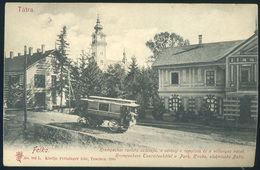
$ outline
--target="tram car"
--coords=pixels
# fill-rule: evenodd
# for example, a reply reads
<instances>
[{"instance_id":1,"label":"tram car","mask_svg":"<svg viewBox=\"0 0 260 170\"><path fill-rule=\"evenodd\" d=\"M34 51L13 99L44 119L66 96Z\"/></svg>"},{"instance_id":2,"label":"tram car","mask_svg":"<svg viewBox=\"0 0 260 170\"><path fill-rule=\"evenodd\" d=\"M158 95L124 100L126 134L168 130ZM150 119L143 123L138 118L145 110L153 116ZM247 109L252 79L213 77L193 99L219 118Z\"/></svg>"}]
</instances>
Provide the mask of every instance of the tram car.
<instances>
[{"instance_id":1,"label":"tram car","mask_svg":"<svg viewBox=\"0 0 260 170\"><path fill-rule=\"evenodd\" d=\"M82 98L80 101L79 115L78 122L80 124L85 123L90 127L96 127L101 125L105 122L103 121L108 121L107 125L109 129L113 132L123 132L125 131L132 126L136 124L136 120L138 115L137 110L139 106L136 102L135 100L128 100L124 99L112 98L96 96L91 96L88 98Z\"/></svg>"}]
</instances>

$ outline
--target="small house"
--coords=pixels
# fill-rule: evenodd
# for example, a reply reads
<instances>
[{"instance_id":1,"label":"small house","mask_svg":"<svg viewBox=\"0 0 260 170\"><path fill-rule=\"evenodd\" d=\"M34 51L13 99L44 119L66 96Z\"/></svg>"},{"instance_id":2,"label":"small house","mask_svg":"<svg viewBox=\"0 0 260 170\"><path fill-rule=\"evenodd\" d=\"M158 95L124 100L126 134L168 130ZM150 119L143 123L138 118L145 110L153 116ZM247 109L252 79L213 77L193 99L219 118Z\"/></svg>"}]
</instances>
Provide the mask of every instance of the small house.
<instances>
[{"instance_id":1,"label":"small house","mask_svg":"<svg viewBox=\"0 0 260 170\"><path fill-rule=\"evenodd\" d=\"M27 46L24 47L24 55L20 55L22 54L18 52L18 56L15 56L11 50L10 54L10 58L5 58L4 78L4 101L7 107L23 107L23 103L24 79L24 66L25 54L27 57L26 75L27 89L27 104L29 108L42 108L50 110L58 104L59 96L57 88L57 80L59 80L59 75L53 67L52 63L55 59L55 55L60 55L56 50L45 50L45 45L41 45L41 49L37 49L37 52L33 53L33 48L29 46L29 52L27 55Z\"/></svg>"}]
</instances>

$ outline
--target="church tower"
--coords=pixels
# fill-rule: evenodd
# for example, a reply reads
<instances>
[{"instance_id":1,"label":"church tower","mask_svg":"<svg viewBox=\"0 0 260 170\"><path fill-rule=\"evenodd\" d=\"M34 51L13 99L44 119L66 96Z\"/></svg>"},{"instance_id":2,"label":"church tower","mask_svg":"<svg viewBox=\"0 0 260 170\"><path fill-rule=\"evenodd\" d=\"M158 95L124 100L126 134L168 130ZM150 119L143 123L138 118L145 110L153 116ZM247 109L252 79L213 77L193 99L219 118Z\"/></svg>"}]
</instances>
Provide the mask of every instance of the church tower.
<instances>
[{"instance_id":1,"label":"church tower","mask_svg":"<svg viewBox=\"0 0 260 170\"><path fill-rule=\"evenodd\" d=\"M122 60L123 64L126 64L127 63L126 52L125 54L125 50L124 48L123 55L123 59Z\"/></svg>"},{"instance_id":2,"label":"church tower","mask_svg":"<svg viewBox=\"0 0 260 170\"><path fill-rule=\"evenodd\" d=\"M123 54L122 65L127 73L128 70L128 64L125 50L124 48Z\"/></svg>"},{"instance_id":3,"label":"church tower","mask_svg":"<svg viewBox=\"0 0 260 170\"><path fill-rule=\"evenodd\" d=\"M92 55L100 68L100 69L104 71L106 68L106 48L107 44L106 39L106 35L102 32L103 28L103 27L100 23L99 15L98 14L97 21L95 27L94 26L95 31L92 35L92 45L91 43L92 51Z\"/></svg>"}]
</instances>

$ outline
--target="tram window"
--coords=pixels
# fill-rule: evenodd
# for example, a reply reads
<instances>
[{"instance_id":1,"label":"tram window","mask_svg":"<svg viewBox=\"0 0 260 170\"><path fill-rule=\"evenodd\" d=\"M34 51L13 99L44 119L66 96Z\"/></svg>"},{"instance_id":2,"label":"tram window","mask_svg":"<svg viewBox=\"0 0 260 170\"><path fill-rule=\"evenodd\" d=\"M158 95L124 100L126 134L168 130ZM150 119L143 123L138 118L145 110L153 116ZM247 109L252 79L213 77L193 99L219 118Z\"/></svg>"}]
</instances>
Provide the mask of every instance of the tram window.
<instances>
[{"instance_id":1,"label":"tram window","mask_svg":"<svg viewBox=\"0 0 260 170\"><path fill-rule=\"evenodd\" d=\"M104 111L108 111L109 107L109 104L104 103L100 103L99 106L99 110Z\"/></svg>"},{"instance_id":2,"label":"tram window","mask_svg":"<svg viewBox=\"0 0 260 170\"><path fill-rule=\"evenodd\" d=\"M120 105L111 104L110 107L111 105L111 112L120 113Z\"/></svg>"},{"instance_id":3,"label":"tram window","mask_svg":"<svg viewBox=\"0 0 260 170\"><path fill-rule=\"evenodd\" d=\"M89 109L98 110L98 102L88 102L88 107Z\"/></svg>"}]
</instances>

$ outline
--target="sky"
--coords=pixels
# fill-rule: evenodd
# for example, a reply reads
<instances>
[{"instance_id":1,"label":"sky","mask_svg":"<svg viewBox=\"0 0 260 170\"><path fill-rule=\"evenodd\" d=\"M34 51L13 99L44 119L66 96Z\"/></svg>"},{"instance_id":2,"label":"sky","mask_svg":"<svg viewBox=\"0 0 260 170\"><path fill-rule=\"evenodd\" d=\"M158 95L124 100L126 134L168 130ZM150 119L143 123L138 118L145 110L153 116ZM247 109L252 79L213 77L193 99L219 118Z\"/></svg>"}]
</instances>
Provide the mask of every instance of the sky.
<instances>
[{"instance_id":1,"label":"sky","mask_svg":"<svg viewBox=\"0 0 260 170\"><path fill-rule=\"evenodd\" d=\"M258 12L257 5L251 4L129 4L93 3L7 3L5 8L5 51L6 57L9 57L10 51L13 51L16 57L19 51L23 54L24 44L28 47L33 47L34 52L45 43L45 50L54 49L58 34L60 34L62 28L65 24L68 29L67 41L70 42L69 57L75 60L79 58L82 50L89 51L91 40L91 34L94 33L94 28L98 14L103 27L103 31L106 35L107 45L106 51L107 55L107 59L118 60L122 60L124 48L129 61L133 55L137 58L138 65L145 66L148 58L152 54L149 48L145 44L148 40L153 39L154 35L161 32L175 33L189 40L191 44L198 44L198 34L203 34L203 43L237 40L248 39L254 32L256 27ZM18 10L22 8L32 8L34 12L22 12Z\"/></svg>"}]
</instances>

